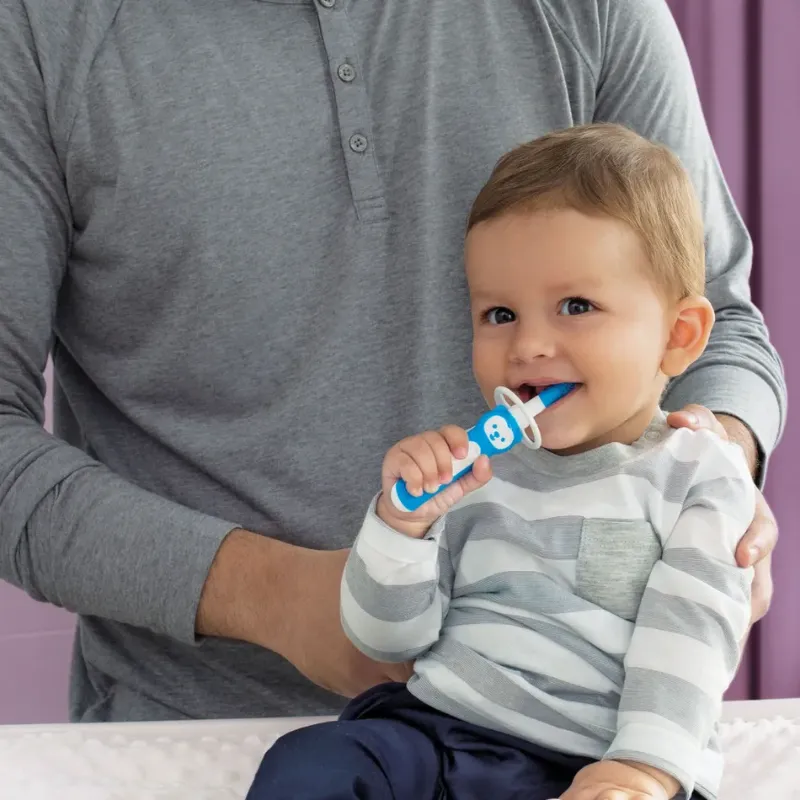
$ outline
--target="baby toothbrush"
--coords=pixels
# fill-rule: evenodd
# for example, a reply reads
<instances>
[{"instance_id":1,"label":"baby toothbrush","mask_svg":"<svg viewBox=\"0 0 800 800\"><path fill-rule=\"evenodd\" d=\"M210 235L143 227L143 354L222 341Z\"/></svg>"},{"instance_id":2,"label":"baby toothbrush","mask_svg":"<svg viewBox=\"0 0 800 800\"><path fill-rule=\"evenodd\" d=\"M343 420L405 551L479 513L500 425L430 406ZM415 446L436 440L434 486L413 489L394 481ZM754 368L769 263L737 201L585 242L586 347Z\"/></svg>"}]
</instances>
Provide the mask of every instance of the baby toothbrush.
<instances>
[{"instance_id":1,"label":"baby toothbrush","mask_svg":"<svg viewBox=\"0 0 800 800\"><path fill-rule=\"evenodd\" d=\"M414 496L409 493L403 480L398 480L392 488L391 498L394 505L399 511L413 512L452 483L467 473L480 455L493 456L507 451L520 442L535 450L541 446L541 434L533 418L565 396L576 386L572 383L561 383L548 386L524 404L511 390L501 386L495 390L495 407L481 416L475 425L467 431L469 442L467 457L452 460L453 479L450 483L442 485L434 492ZM526 433L528 428L533 438Z\"/></svg>"}]
</instances>

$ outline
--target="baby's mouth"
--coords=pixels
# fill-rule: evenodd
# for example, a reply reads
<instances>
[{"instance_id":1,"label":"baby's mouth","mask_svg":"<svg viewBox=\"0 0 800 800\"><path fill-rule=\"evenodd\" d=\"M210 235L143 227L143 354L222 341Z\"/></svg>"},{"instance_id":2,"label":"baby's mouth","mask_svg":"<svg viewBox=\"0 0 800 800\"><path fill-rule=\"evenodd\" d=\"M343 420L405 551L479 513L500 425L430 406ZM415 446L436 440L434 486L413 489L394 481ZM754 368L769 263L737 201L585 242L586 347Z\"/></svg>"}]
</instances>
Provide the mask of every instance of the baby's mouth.
<instances>
[{"instance_id":1,"label":"baby's mouth","mask_svg":"<svg viewBox=\"0 0 800 800\"><path fill-rule=\"evenodd\" d=\"M545 389L556 384L556 382L549 382L551 383L533 384L524 383L518 386L514 391L521 401L525 403L537 396ZM576 383L574 387L578 388L582 387L583 383Z\"/></svg>"},{"instance_id":2,"label":"baby's mouth","mask_svg":"<svg viewBox=\"0 0 800 800\"><path fill-rule=\"evenodd\" d=\"M522 384L516 388L515 393L523 403L527 402L534 397L538 395L540 388L530 384Z\"/></svg>"}]
</instances>

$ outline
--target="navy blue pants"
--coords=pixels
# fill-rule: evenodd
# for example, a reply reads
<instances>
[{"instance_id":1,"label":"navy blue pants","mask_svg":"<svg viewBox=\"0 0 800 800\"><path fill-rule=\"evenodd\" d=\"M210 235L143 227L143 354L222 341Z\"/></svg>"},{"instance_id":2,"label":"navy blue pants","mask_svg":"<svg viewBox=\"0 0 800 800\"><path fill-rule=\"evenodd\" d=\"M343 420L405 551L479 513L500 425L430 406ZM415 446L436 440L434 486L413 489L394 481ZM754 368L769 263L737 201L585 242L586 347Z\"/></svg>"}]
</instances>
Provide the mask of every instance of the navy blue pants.
<instances>
[{"instance_id":1,"label":"navy blue pants","mask_svg":"<svg viewBox=\"0 0 800 800\"><path fill-rule=\"evenodd\" d=\"M576 773L593 760L556 753L526 741L461 721L428 707L408 692L404 684L384 684L351 701L338 721L318 724L285 735L265 754L246 800L548 800L559 797L569 786Z\"/></svg>"}]
</instances>

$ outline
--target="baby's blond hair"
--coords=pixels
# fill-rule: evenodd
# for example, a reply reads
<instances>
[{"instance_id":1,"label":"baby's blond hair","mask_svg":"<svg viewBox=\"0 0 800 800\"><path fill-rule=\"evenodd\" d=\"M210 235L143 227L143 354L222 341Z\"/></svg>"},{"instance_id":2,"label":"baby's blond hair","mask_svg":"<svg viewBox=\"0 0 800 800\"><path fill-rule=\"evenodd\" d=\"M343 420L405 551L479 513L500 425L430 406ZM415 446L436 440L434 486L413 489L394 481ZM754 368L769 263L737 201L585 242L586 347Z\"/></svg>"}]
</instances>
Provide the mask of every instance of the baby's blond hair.
<instances>
[{"instance_id":1,"label":"baby's blond hair","mask_svg":"<svg viewBox=\"0 0 800 800\"><path fill-rule=\"evenodd\" d=\"M648 140L620 124L594 123L551 133L516 148L502 157L472 206L468 221L467 232L480 223L511 212L550 210L569 208L591 215L603 214L626 223L639 236L651 266L656 283L673 300L705 293L705 256L702 212L690 179L678 158L667 147Z\"/></svg>"}]
</instances>

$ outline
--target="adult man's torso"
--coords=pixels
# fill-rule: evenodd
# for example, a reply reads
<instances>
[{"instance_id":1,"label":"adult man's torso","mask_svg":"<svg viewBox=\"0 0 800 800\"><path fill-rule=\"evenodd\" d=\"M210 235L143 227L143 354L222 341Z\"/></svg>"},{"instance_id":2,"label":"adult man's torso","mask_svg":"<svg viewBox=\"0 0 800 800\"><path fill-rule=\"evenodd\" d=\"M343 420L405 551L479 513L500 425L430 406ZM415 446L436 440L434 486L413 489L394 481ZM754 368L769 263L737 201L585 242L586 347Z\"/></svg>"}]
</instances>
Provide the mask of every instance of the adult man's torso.
<instances>
[{"instance_id":1,"label":"adult man's torso","mask_svg":"<svg viewBox=\"0 0 800 800\"><path fill-rule=\"evenodd\" d=\"M58 5L32 1L30 17L40 48L54 142L64 171L75 225L71 256L56 315L57 431L133 483L193 508L308 547L348 547L379 480L379 464L389 444L424 427L470 422L483 405L471 376L469 315L461 258L463 228L471 200L503 151L549 130L591 120L603 25L596 3L508 3L411 0L405 2L209 0L170 2L74 1ZM87 719L262 715L331 712L339 700L311 686L277 656L248 646L209 640L191 648L131 627L92 618L80 621L73 681L73 717Z\"/></svg>"}]
</instances>

